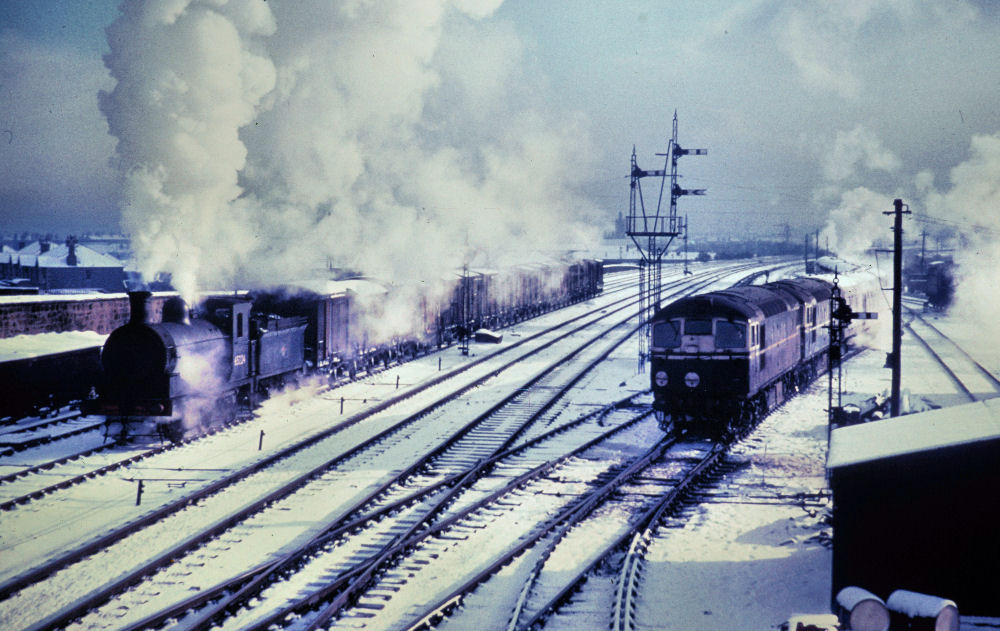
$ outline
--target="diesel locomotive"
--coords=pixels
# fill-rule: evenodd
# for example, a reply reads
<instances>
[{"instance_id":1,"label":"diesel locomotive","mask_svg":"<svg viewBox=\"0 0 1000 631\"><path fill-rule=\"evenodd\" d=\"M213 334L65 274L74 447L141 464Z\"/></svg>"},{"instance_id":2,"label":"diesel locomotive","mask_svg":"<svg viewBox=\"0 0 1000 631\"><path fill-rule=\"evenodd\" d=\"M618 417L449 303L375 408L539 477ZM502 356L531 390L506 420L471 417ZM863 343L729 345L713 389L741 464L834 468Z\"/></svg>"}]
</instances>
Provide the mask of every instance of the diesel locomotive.
<instances>
[{"instance_id":1,"label":"diesel locomotive","mask_svg":"<svg viewBox=\"0 0 1000 631\"><path fill-rule=\"evenodd\" d=\"M651 323L651 386L654 396L653 408L661 425L696 430L713 436L742 431L813 379L826 368L830 343L831 295L839 295L834 311L859 313L874 310L881 293L877 277L864 271L838 276L804 277L710 292L678 300L656 312ZM863 332L871 333L876 320L852 320L842 337L845 343Z\"/></svg>"}]
</instances>

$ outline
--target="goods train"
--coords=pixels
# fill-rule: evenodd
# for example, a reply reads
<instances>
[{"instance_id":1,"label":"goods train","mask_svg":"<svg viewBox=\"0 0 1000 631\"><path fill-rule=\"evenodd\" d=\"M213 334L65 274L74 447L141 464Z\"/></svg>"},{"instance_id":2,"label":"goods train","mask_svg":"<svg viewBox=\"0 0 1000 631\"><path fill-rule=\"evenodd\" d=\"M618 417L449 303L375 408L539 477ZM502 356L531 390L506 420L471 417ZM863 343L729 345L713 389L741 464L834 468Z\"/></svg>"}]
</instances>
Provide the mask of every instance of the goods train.
<instances>
[{"instance_id":1,"label":"goods train","mask_svg":"<svg viewBox=\"0 0 1000 631\"><path fill-rule=\"evenodd\" d=\"M7 417L17 418L31 415L44 416L55 415L60 407L87 397L95 383L95 378L100 370L100 345L98 341L89 346L28 357L0 360L0 383L4 394L0 399L0 418Z\"/></svg>"},{"instance_id":2,"label":"goods train","mask_svg":"<svg viewBox=\"0 0 1000 631\"><path fill-rule=\"evenodd\" d=\"M103 369L98 398L85 401L84 411L121 423L122 437L145 432L175 440L213 424L230 419L241 406L252 407L271 390L307 374L327 375L332 380L355 377L359 373L449 344L482 327L503 327L548 310L597 295L603 290L602 262L588 259L521 266L508 270L466 270L441 280L437 287L419 292L362 279L297 283L233 296L207 299L193 316L179 297L164 304L162 322L151 323L146 306L149 292L130 292L131 320L111 333L100 354ZM389 313L404 312L406 322L393 326Z\"/></svg>"},{"instance_id":3,"label":"goods train","mask_svg":"<svg viewBox=\"0 0 1000 631\"><path fill-rule=\"evenodd\" d=\"M869 272L855 271L839 276L804 277L739 287L683 298L657 311L651 322L651 387L654 394L653 408L662 426L689 429L715 436L736 433L750 426L795 391L815 378L826 366L830 344L831 296L836 289L848 309L857 314L873 311L881 300L878 278ZM877 320L853 319L843 333L845 343L862 332L872 334Z\"/></svg>"}]
</instances>

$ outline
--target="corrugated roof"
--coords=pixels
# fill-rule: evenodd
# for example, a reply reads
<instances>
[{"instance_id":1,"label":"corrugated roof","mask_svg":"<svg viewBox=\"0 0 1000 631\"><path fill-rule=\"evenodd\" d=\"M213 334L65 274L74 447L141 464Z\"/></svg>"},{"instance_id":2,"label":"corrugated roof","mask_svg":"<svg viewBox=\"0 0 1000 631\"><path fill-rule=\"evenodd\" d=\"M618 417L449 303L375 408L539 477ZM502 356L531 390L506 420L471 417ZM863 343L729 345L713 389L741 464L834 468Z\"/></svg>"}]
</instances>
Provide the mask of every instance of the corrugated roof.
<instances>
[{"instance_id":1,"label":"corrugated roof","mask_svg":"<svg viewBox=\"0 0 1000 631\"><path fill-rule=\"evenodd\" d=\"M1000 397L994 399L840 428L832 432L827 464L829 470L894 457L1000 438Z\"/></svg>"}]
</instances>

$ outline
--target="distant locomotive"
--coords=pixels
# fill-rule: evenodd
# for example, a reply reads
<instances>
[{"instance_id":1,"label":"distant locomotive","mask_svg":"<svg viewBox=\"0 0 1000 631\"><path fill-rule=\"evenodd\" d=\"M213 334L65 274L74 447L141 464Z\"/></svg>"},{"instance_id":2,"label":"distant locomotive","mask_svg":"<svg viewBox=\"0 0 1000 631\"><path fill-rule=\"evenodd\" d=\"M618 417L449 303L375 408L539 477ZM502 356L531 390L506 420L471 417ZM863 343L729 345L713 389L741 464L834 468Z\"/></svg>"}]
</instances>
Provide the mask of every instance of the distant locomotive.
<instances>
[{"instance_id":1,"label":"distant locomotive","mask_svg":"<svg viewBox=\"0 0 1000 631\"><path fill-rule=\"evenodd\" d=\"M131 320L108 336L101 355L103 370L98 397L84 402L85 412L120 420L123 438L147 431L173 440L232 418L240 407L252 407L272 389L307 374L327 375L331 379L354 378L357 374L443 346L484 326L506 326L548 310L597 295L603 288L602 262L587 259L522 266L508 271L472 271L452 276L434 289L433 295L446 296L440 309L429 295L386 286L367 279L307 282L230 297L215 297L204 301L193 318L180 298L173 298L164 305L162 322L149 322L146 291L130 293ZM394 327L387 323L386 312L404 303L408 320Z\"/></svg>"},{"instance_id":2,"label":"distant locomotive","mask_svg":"<svg viewBox=\"0 0 1000 631\"><path fill-rule=\"evenodd\" d=\"M942 311L947 310L953 303L955 288L956 265L950 255L937 255L927 259L912 257L904 267L904 281L909 292L926 298L926 308Z\"/></svg>"},{"instance_id":3,"label":"distant locomotive","mask_svg":"<svg viewBox=\"0 0 1000 631\"><path fill-rule=\"evenodd\" d=\"M742 286L680 299L657 312L652 319L651 361L651 384L656 415L665 428L671 421L677 426L718 435L748 427L789 395L814 379L825 367L829 345L830 299L834 286L830 278L803 277L755 286ZM838 286L847 305L855 312L866 312L875 307L880 285L872 274L849 274L838 278ZM872 326L870 321L853 322L845 335L847 339Z\"/></svg>"}]
</instances>

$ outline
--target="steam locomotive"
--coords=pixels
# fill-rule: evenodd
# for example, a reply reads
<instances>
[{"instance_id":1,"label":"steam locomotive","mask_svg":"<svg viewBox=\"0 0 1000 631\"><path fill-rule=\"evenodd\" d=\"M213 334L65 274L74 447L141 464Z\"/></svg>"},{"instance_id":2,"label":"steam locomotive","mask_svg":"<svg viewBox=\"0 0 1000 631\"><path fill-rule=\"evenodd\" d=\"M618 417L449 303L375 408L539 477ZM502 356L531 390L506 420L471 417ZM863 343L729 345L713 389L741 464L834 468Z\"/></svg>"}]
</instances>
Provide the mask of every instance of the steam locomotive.
<instances>
[{"instance_id":1,"label":"steam locomotive","mask_svg":"<svg viewBox=\"0 0 1000 631\"><path fill-rule=\"evenodd\" d=\"M597 295L604 287L601 261L583 260L520 266L510 270L467 270L443 280L433 292L416 292L363 279L306 282L231 296L217 296L205 300L193 316L178 296L165 302L161 322L152 322L148 308L149 292L130 292L131 320L111 333L102 349L99 397L84 402L84 413L104 415L121 426L120 439L147 433L175 440L233 418L240 408L253 407L272 390L309 374L327 375L331 380L354 378L360 373L449 344L479 328L506 326L548 310ZM406 321L392 328L386 315L389 310L406 313Z\"/></svg>"},{"instance_id":2,"label":"steam locomotive","mask_svg":"<svg viewBox=\"0 0 1000 631\"><path fill-rule=\"evenodd\" d=\"M866 313L875 308L880 289L877 277L867 272L856 272L839 276L803 277L753 286L744 286L683 298L659 310L652 319L651 362L651 388L654 394L654 412L665 430L671 422L678 428L692 429L715 436L738 432L750 426L825 369L830 345L831 297L836 292L842 300L837 305L838 315ZM876 320L852 319L842 338L845 344L863 332L871 333Z\"/></svg>"}]
</instances>

